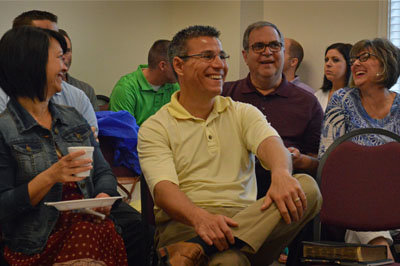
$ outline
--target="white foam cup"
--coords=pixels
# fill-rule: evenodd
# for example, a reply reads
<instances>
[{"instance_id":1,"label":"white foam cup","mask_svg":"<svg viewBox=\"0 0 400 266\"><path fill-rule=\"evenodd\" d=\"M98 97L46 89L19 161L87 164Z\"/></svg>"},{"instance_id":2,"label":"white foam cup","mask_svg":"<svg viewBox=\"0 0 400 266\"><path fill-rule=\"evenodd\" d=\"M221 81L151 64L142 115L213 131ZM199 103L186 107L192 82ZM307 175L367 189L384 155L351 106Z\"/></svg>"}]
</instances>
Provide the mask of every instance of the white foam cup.
<instances>
[{"instance_id":1,"label":"white foam cup","mask_svg":"<svg viewBox=\"0 0 400 266\"><path fill-rule=\"evenodd\" d=\"M94 147L90 146L77 146L73 147L68 147L68 152L70 153L83 150L85 151L85 154L82 155L76 158L75 159L75 160L80 159L92 159L93 155ZM82 177L86 177L90 175L90 170L86 170L88 171L85 171L75 174L75 176Z\"/></svg>"}]
</instances>

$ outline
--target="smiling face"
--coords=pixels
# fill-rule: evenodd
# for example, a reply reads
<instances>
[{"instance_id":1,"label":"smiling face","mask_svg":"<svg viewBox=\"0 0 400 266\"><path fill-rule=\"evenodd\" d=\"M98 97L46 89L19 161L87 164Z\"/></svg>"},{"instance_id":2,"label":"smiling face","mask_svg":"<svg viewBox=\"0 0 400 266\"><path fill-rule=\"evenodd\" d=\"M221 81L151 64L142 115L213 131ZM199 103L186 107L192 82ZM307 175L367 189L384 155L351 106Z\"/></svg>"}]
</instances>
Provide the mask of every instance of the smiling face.
<instances>
[{"instance_id":1,"label":"smiling face","mask_svg":"<svg viewBox=\"0 0 400 266\"><path fill-rule=\"evenodd\" d=\"M56 93L61 91L62 89L61 85L62 83L63 74L67 69L63 61L63 51L59 43L55 40L51 38L50 40L50 44L48 52L48 59L46 67L46 71L47 83L46 87L47 93L46 98L49 99Z\"/></svg>"},{"instance_id":2,"label":"smiling face","mask_svg":"<svg viewBox=\"0 0 400 266\"><path fill-rule=\"evenodd\" d=\"M346 61L342 54L337 50L335 49L332 49L328 50L325 56L324 72L327 79L333 83L337 82L340 83L345 83L346 79Z\"/></svg>"},{"instance_id":3,"label":"smiling face","mask_svg":"<svg viewBox=\"0 0 400 266\"><path fill-rule=\"evenodd\" d=\"M175 56L174 63L175 71L177 72L180 86L181 86L181 90L190 91L195 94L203 96L206 95L211 99L222 92L222 86L228 71L228 66L226 60L222 60L219 56L216 56L209 62L203 58L197 57L191 57L184 60ZM187 55L191 55L205 53L212 53L219 55L222 50L221 42L215 37L202 36L187 40L186 45Z\"/></svg>"},{"instance_id":4,"label":"smiling face","mask_svg":"<svg viewBox=\"0 0 400 266\"><path fill-rule=\"evenodd\" d=\"M370 55L368 59L364 62L360 62L360 60L356 60L351 67L352 75L354 83L358 88L370 87L374 85L383 83L382 79L383 67L381 63L376 56ZM375 54L371 49L366 49L356 54L357 57L366 53Z\"/></svg>"},{"instance_id":5,"label":"smiling face","mask_svg":"<svg viewBox=\"0 0 400 266\"><path fill-rule=\"evenodd\" d=\"M282 73L283 66L284 60L284 51L283 47L279 52L271 52L268 46L263 53L256 53L252 50L251 46L254 44L259 42L264 43L269 43L273 41L281 42L280 38L277 31L273 28L269 26L264 27L252 30L249 36L249 51L243 51L243 56L245 61L249 68L252 81L257 83L257 80L263 80L266 78L275 78L280 80Z\"/></svg>"}]
</instances>

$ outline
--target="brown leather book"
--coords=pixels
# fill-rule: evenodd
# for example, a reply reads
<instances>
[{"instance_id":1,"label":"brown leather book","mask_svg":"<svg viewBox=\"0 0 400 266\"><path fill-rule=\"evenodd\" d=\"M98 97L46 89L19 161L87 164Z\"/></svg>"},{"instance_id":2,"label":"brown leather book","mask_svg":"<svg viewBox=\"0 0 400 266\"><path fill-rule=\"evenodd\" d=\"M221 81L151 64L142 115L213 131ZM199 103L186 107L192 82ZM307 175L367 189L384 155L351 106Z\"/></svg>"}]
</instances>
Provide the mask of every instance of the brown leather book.
<instances>
[{"instance_id":1,"label":"brown leather book","mask_svg":"<svg viewBox=\"0 0 400 266\"><path fill-rule=\"evenodd\" d=\"M382 245L372 245L356 244L340 242L313 242L303 241L303 257L308 258L331 259L343 260L361 262L366 262L383 260L387 259L387 251L386 246Z\"/></svg>"}]
</instances>

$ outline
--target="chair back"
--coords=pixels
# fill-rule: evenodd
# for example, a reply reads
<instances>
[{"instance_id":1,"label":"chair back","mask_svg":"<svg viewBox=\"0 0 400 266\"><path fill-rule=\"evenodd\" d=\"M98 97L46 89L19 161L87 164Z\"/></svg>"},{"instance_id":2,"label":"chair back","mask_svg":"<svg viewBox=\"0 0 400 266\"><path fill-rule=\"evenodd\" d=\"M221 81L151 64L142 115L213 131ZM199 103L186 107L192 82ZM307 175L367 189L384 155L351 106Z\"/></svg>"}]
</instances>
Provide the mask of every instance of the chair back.
<instances>
[{"instance_id":1,"label":"chair back","mask_svg":"<svg viewBox=\"0 0 400 266\"><path fill-rule=\"evenodd\" d=\"M108 96L102 95L96 95L97 101L99 107L99 111L105 111L109 110L109 104L110 98Z\"/></svg>"},{"instance_id":2,"label":"chair back","mask_svg":"<svg viewBox=\"0 0 400 266\"><path fill-rule=\"evenodd\" d=\"M113 172L117 179L118 185L119 188L126 193L127 197L126 196L125 202L129 203L131 201L133 192L136 184L140 179L133 171L124 166L113 166L114 154L115 149L114 148L114 142L112 137L106 136L99 136L100 148L105 159L109 164ZM131 185L131 188L128 190L124 185Z\"/></svg>"},{"instance_id":3,"label":"chair back","mask_svg":"<svg viewBox=\"0 0 400 266\"><path fill-rule=\"evenodd\" d=\"M337 139L328 149L320 161L317 176L323 199L322 208L320 214L320 219L323 224L332 225L359 231L374 231L395 229L400 228L400 213L397 208L400 201L400 169L399 165L400 153L400 136L386 130L374 128L367 128L353 131ZM389 137L395 141L378 146L363 146L350 141L354 137L364 134L377 134Z\"/></svg>"},{"instance_id":4,"label":"chair back","mask_svg":"<svg viewBox=\"0 0 400 266\"><path fill-rule=\"evenodd\" d=\"M147 183L143 174L141 176L140 186L141 192L141 205L142 221L143 221L147 224L155 225L154 206L154 202L152 197Z\"/></svg>"}]
</instances>

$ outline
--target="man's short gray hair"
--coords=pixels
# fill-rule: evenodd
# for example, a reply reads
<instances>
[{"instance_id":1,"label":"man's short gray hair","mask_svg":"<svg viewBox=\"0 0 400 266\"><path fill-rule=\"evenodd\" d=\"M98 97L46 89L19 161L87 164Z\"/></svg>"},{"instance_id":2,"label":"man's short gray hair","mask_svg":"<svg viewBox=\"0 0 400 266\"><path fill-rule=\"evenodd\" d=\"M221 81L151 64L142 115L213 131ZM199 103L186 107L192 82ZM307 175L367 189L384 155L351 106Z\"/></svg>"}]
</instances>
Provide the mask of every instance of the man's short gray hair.
<instances>
[{"instance_id":1,"label":"man's short gray hair","mask_svg":"<svg viewBox=\"0 0 400 266\"><path fill-rule=\"evenodd\" d=\"M257 29L268 26L274 28L277 32L279 36L280 40L280 41L284 46L284 39L283 35L279 30L275 24L265 21L259 21L254 23L253 23L248 26L244 33L243 40L243 49L246 51L250 50L249 49L249 36L251 32L255 29Z\"/></svg>"}]
</instances>

